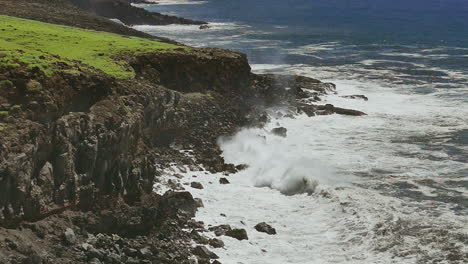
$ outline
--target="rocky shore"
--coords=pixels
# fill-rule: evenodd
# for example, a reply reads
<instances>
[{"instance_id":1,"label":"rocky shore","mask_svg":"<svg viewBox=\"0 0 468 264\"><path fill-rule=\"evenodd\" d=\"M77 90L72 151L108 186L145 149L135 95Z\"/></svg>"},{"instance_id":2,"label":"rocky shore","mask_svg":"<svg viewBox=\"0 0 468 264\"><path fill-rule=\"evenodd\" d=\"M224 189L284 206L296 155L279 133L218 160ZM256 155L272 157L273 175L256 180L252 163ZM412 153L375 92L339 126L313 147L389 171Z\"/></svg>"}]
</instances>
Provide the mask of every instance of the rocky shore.
<instances>
[{"instance_id":1,"label":"rocky shore","mask_svg":"<svg viewBox=\"0 0 468 264\"><path fill-rule=\"evenodd\" d=\"M245 55L234 51L211 49L180 49L164 52L150 52L128 55L122 54L119 59L127 64L134 74L132 78L117 78L98 69L88 68L78 62L71 72L67 64L54 64L59 70L52 74L23 63L6 63L3 59L8 55L0 54L0 263L221 263L209 261L218 258L204 246L222 247L222 240L207 239L201 232L220 232L243 240L245 231L223 227L219 230L207 230L201 223L193 221L197 208L203 204L179 186L168 186L172 189L161 196L153 192L153 186L165 169L174 166L190 166L193 170L232 173L243 167L224 163L217 141L218 137L232 134L242 126L262 126L269 118L264 109L273 105L284 105L294 114L303 112L310 116L322 114L337 114L360 115L365 113L326 105L317 105L322 95L334 92L335 85L300 76L258 75L252 73ZM69 13L62 13L60 8L50 15L45 15L49 9L39 0L34 11L16 5L17 1L0 0L8 6L1 13L61 24L76 24L76 26L141 37L147 36L77 9L71 9L73 20L64 20ZM272 234L272 228L261 222L258 228ZM192 150L189 158L180 150ZM60 6L67 1L56 0L55 4Z\"/></svg>"}]
</instances>

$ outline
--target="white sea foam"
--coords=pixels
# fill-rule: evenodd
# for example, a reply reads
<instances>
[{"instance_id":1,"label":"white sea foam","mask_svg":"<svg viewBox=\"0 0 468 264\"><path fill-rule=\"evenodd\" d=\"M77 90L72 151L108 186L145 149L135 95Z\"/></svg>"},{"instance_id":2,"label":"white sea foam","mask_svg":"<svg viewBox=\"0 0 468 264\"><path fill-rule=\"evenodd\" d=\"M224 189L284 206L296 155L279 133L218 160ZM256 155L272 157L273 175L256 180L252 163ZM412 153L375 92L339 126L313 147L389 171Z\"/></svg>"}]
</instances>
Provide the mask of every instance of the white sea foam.
<instances>
[{"instance_id":1,"label":"white sea foam","mask_svg":"<svg viewBox=\"0 0 468 264\"><path fill-rule=\"evenodd\" d=\"M365 111L369 116L353 117L336 115L309 117L302 115L291 118L282 118L274 114L284 109L271 109L272 121L263 129L244 129L232 137L220 139L219 143L226 161L238 164L248 164L247 169L228 177L231 184L225 185L218 184L218 178L226 176L198 171L178 172L185 177L180 180L183 184L198 180L206 187L201 190L189 188L195 197L203 198L205 207L198 210L197 219L208 225L229 224L234 227L247 229L249 241L240 241L227 237L222 237L226 245L225 249L210 249L220 256L222 263L273 264L378 263L415 263L423 257L434 259L447 253L447 246L465 253L468 247L454 238L468 235L468 224L465 215L454 213L449 204L428 200L419 202L386 195L374 189L373 185L390 184L403 180L417 187L413 190L431 198L437 198L437 188L417 183L422 179L441 181L446 177L455 181L464 179L449 177L458 170L468 169L468 164L447 159L447 153L440 149L424 149L410 138L414 137L448 133L455 130L468 128L466 120L467 110L456 104L447 104L436 97L402 93L404 88L387 87L378 82L334 79L339 94L327 96L323 103ZM315 68L281 65L252 65L257 71L274 69L292 73L302 69L302 74L316 76ZM263 220L275 227L278 234L273 236L257 232L253 227ZM339 96L349 94L366 94L370 101L344 99ZM288 129L286 138L273 135L270 130L281 125ZM441 158L437 160L424 159L425 155ZM447 236L441 240L437 237L445 231ZM408 231L416 229L417 237ZM352 175L367 175L362 177Z\"/></svg>"}]
</instances>

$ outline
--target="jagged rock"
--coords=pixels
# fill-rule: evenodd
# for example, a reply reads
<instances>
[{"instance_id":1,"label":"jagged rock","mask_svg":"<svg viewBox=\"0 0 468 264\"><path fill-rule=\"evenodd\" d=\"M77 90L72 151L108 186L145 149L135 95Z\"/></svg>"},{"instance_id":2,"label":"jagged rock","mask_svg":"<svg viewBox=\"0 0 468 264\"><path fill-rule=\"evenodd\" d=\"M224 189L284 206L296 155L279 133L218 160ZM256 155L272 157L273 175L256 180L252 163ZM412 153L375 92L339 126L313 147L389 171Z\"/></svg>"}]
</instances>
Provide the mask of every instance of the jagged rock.
<instances>
[{"instance_id":1,"label":"jagged rock","mask_svg":"<svg viewBox=\"0 0 468 264\"><path fill-rule=\"evenodd\" d=\"M220 178L219 181L220 184L229 184L230 183L228 179L223 177L224 178Z\"/></svg>"},{"instance_id":2,"label":"jagged rock","mask_svg":"<svg viewBox=\"0 0 468 264\"><path fill-rule=\"evenodd\" d=\"M248 240L248 238L247 233L245 229L231 229L233 230L229 230L224 234L227 236L235 238L239 240Z\"/></svg>"},{"instance_id":3,"label":"jagged rock","mask_svg":"<svg viewBox=\"0 0 468 264\"><path fill-rule=\"evenodd\" d=\"M272 235L276 234L276 230L268 224L264 222L261 222L255 226L255 229L259 232L263 232Z\"/></svg>"},{"instance_id":4,"label":"jagged rock","mask_svg":"<svg viewBox=\"0 0 468 264\"><path fill-rule=\"evenodd\" d=\"M276 127L278 128L274 128L271 130L271 134L272 132L273 134L278 136L285 137L287 136L287 129L283 127Z\"/></svg>"},{"instance_id":5,"label":"jagged rock","mask_svg":"<svg viewBox=\"0 0 468 264\"><path fill-rule=\"evenodd\" d=\"M203 189L203 185L201 183L197 182L191 182L190 186L193 188L198 189Z\"/></svg>"},{"instance_id":6,"label":"jagged rock","mask_svg":"<svg viewBox=\"0 0 468 264\"><path fill-rule=\"evenodd\" d=\"M209 240L209 245L215 248L220 248L224 247L224 242L222 240L215 238L213 238Z\"/></svg>"},{"instance_id":7,"label":"jagged rock","mask_svg":"<svg viewBox=\"0 0 468 264\"><path fill-rule=\"evenodd\" d=\"M65 232L64 233L64 239L67 244L71 245L76 243L76 236L74 232L71 228L67 228Z\"/></svg>"},{"instance_id":8,"label":"jagged rock","mask_svg":"<svg viewBox=\"0 0 468 264\"><path fill-rule=\"evenodd\" d=\"M199 258L212 259L218 259L219 257L214 253L209 250L204 246L198 246L194 248L192 252L197 256L201 257Z\"/></svg>"}]
</instances>

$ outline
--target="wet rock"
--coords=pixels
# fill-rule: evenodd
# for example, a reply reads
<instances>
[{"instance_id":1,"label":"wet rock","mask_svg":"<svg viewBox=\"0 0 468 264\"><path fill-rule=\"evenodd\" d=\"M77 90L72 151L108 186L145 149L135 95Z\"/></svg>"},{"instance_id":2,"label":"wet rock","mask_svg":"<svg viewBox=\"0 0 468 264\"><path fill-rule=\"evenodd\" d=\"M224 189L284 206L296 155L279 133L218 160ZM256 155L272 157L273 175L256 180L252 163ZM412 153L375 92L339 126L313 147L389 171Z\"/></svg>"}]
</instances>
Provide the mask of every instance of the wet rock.
<instances>
[{"instance_id":1,"label":"wet rock","mask_svg":"<svg viewBox=\"0 0 468 264\"><path fill-rule=\"evenodd\" d=\"M226 234L227 232L232 230L231 226L227 225L217 225L219 226L214 226L209 228L209 232L210 231L214 232L216 236L221 236Z\"/></svg>"},{"instance_id":2,"label":"wet rock","mask_svg":"<svg viewBox=\"0 0 468 264\"><path fill-rule=\"evenodd\" d=\"M190 186L193 188L198 189L202 189L204 188L202 184L198 182L191 182Z\"/></svg>"},{"instance_id":3,"label":"wet rock","mask_svg":"<svg viewBox=\"0 0 468 264\"><path fill-rule=\"evenodd\" d=\"M208 29L211 27L207 25L201 25L199 28L199 29L204 30L204 29Z\"/></svg>"},{"instance_id":4,"label":"wet rock","mask_svg":"<svg viewBox=\"0 0 468 264\"><path fill-rule=\"evenodd\" d=\"M225 235L231 237L235 238L239 240L248 240L248 238L247 233L245 229L234 229L227 231Z\"/></svg>"},{"instance_id":5,"label":"wet rock","mask_svg":"<svg viewBox=\"0 0 468 264\"><path fill-rule=\"evenodd\" d=\"M255 226L255 229L259 232L268 233L266 234L272 235L276 234L276 232L275 228L274 228L268 224L264 222L261 222Z\"/></svg>"},{"instance_id":6,"label":"wet rock","mask_svg":"<svg viewBox=\"0 0 468 264\"><path fill-rule=\"evenodd\" d=\"M217 260L216 260L211 263L212 264L223 264Z\"/></svg>"},{"instance_id":7,"label":"wet rock","mask_svg":"<svg viewBox=\"0 0 468 264\"><path fill-rule=\"evenodd\" d=\"M219 181L220 184L229 184L230 183L228 179L223 177L224 178L220 178Z\"/></svg>"},{"instance_id":8,"label":"wet rock","mask_svg":"<svg viewBox=\"0 0 468 264\"><path fill-rule=\"evenodd\" d=\"M317 106L317 110L321 110L320 114L332 114L334 113L344 115L359 116L366 115L365 113L357 110L348 109L336 107L330 104L322 105L323 106Z\"/></svg>"},{"instance_id":9,"label":"wet rock","mask_svg":"<svg viewBox=\"0 0 468 264\"><path fill-rule=\"evenodd\" d=\"M271 134L272 132L273 134L278 136L285 137L287 136L287 129L283 127L276 127L278 128L274 128L271 130Z\"/></svg>"},{"instance_id":10,"label":"wet rock","mask_svg":"<svg viewBox=\"0 0 468 264\"><path fill-rule=\"evenodd\" d=\"M209 245L215 248L220 248L224 247L225 244L224 243L222 240L215 238L213 238L209 240Z\"/></svg>"},{"instance_id":11,"label":"wet rock","mask_svg":"<svg viewBox=\"0 0 468 264\"><path fill-rule=\"evenodd\" d=\"M200 258L211 259L218 259L219 257L214 253L209 250L204 246L198 246L194 248L192 252L193 252L193 254L200 257Z\"/></svg>"},{"instance_id":12,"label":"wet rock","mask_svg":"<svg viewBox=\"0 0 468 264\"><path fill-rule=\"evenodd\" d=\"M346 96L341 96L342 98L355 99L360 99L366 101L368 101L368 97L367 97L364 95L344 95Z\"/></svg>"},{"instance_id":13,"label":"wet rock","mask_svg":"<svg viewBox=\"0 0 468 264\"><path fill-rule=\"evenodd\" d=\"M190 233L192 237L197 243L206 245L207 244L208 244L210 240L206 237L202 235L198 232L196 230L192 230L192 232Z\"/></svg>"},{"instance_id":14,"label":"wet rock","mask_svg":"<svg viewBox=\"0 0 468 264\"><path fill-rule=\"evenodd\" d=\"M74 232L71 228L67 228L65 232L64 233L64 239L67 244L71 245L76 243L76 236Z\"/></svg>"},{"instance_id":15,"label":"wet rock","mask_svg":"<svg viewBox=\"0 0 468 264\"><path fill-rule=\"evenodd\" d=\"M298 112L300 113L304 113L309 117L315 116L316 114L317 109L315 105L312 105L302 104L298 106ZM294 116L289 114L285 116L287 117L294 118ZM289 115L291 116L288 116Z\"/></svg>"}]
</instances>

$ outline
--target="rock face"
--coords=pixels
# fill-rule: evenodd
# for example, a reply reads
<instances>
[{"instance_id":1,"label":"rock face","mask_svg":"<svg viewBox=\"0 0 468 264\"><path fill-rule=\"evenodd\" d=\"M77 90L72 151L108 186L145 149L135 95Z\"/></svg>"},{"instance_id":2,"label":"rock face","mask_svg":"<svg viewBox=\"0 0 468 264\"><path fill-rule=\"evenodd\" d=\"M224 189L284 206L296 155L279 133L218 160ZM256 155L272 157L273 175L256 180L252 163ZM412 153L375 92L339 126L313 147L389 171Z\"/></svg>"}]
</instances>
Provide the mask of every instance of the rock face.
<instances>
[{"instance_id":1,"label":"rock face","mask_svg":"<svg viewBox=\"0 0 468 264\"><path fill-rule=\"evenodd\" d=\"M327 113L364 114L357 111L339 108L331 105L320 106L303 104L300 100L332 92L335 86L309 78L296 76L252 75L246 56L240 53L216 49L193 49L186 52L146 54L127 59L137 76L133 79L117 80L102 73L92 73L81 70L77 73L63 73L47 76L38 69L30 69L0 65L0 207L0 232L4 227L17 229L0 235L16 239L4 244L0 239L0 259L5 257L3 249L15 249L14 259L40 258L53 259L62 254L81 263L88 261L111 263L185 263L191 253L191 240L210 241L201 237L182 232L180 228L187 226L200 204L188 192L169 192L160 197L152 194L153 185L160 172L175 162L188 165L203 164L209 171L233 173L246 167L225 163L217 143L217 137L232 134L239 126L263 124L269 120L263 109L273 104L282 104L313 114ZM20 247L27 242L19 239L13 232L24 232L19 228L25 221L44 224L44 228L35 224L28 227L30 240L45 239L44 249L38 245L30 250ZM216 235L226 235L241 240L248 239L246 230L226 226L213 229ZM54 230L48 224L59 215L71 215L69 220L56 220L62 230ZM181 153L174 146L192 150L195 161ZM38 256L51 248L57 249L52 256ZM58 236L67 245L55 245ZM171 255L166 255L164 248L170 248ZM82 248L78 254L74 247ZM95 237L84 237L88 233ZM179 242L180 249L174 247Z\"/></svg>"}]
</instances>

